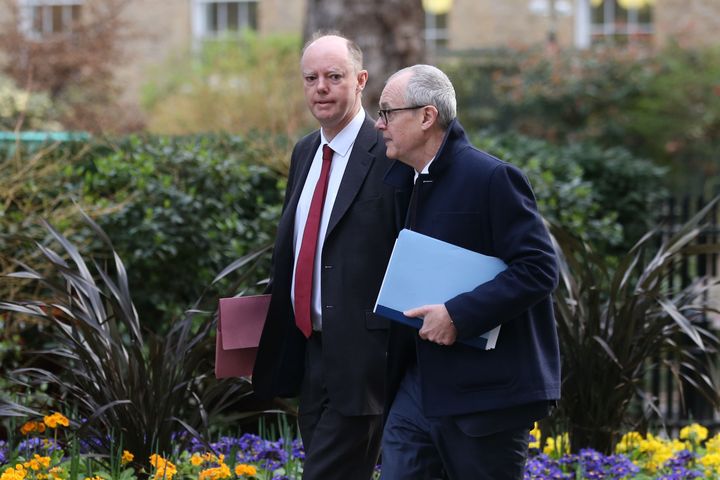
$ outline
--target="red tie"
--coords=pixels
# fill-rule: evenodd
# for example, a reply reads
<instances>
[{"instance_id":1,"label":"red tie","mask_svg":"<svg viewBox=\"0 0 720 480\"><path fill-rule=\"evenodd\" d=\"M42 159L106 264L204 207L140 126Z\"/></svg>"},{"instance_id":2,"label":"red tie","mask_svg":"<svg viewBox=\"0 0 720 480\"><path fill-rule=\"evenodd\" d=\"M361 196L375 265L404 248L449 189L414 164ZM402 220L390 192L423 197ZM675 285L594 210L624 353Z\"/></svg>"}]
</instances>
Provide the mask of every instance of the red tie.
<instances>
[{"instance_id":1,"label":"red tie","mask_svg":"<svg viewBox=\"0 0 720 480\"><path fill-rule=\"evenodd\" d=\"M295 272L295 320L297 326L307 338L312 334L311 309L314 265L320 222L328 185L329 173L333 152L327 143L323 147L323 161L320 176L315 187L308 215L303 234Z\"/></svg>"}]
</instances>

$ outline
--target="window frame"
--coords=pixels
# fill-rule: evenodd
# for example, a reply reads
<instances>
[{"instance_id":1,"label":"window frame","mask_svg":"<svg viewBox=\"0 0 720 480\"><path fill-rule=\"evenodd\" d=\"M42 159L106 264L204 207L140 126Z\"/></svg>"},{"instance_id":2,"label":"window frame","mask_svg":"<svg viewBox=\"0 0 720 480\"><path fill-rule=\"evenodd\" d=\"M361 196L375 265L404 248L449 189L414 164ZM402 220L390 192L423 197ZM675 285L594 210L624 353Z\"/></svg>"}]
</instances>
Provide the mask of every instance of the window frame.
<instances>
[{"instance_id":1,"label":"window frame","mask_svg":"<svg viewBox=\"0 0 720 480\"><path fill-rule=\"evenodd\" d=\"M72 27L78 19L73 18L73 7L80 7L80 12L77 18L82 18L82 10L85 5L85 0L19 0L20 24L21 31L31 38L39 39L46 36L68 34L73 32ZM60 30L54 30L53 19L54 19L53 8L60 8L62 18ZM36 12L41 11L40 22L42 26L39 30L35 28L36 20Z\"/></svg>"},{"instance_id":2,"label":"window frame","mask_svg":"<svg viewBox=\"0 0 720 480\"><path fill-rule=\"evenodd\" d=\"M436 14L425 11L425 20L423 32L423 36L426 48L431 53L439 51L446 50L450 38L448 25L449 19L449 12L441 14ZM438 18L445 16L445 27L438 27ZM444 41L444 46L439 43Z\"/></svg>"},{"instance_id":3,"label":"window frame","mask_svg":"<svg viewBox=\"0 0 720 480\"><path fill-rule=\"evenodd\" d=\"M589 0L576 0L576 23L575 27L576 37L575 45L579 48L587 48L595 44L608 40L623 38L631 42L640 37L651 38L655 31L653 18L655 5L649 5L650 13L650 21L644 22L639 20L640 10L636 9L623 9L627 14L627 21L624 26L617 20L616 7L622 8L616 0L602 0L602 22L595 22L593 15L594 8Z\"/></svg>"},{"instance_id":4,"label":"window frame","mask_svg":"<svg viewBox=\"0 0 720 480\"><path fill-rule=\"evenodd\" d=\"M238 34L243 30L247 28L254 31L259 30L259 14L260 0L193 0L192 7L192 24L193 38L196 40L208 40L215 39L230 34ZM209 7L214 4L224 7L218 11L224 12L224 18L221 14L216 22L224 28L218 28L214 31L209 28ZM227 10L226 5L231 3L238 4L238 9L237 30L226 28L229 24L227 16ZM254 20L250 18L250 4L255 4L255 16ZM243 11L245 16L245 22L241 22Z\"/></svg>"}]
</instances>

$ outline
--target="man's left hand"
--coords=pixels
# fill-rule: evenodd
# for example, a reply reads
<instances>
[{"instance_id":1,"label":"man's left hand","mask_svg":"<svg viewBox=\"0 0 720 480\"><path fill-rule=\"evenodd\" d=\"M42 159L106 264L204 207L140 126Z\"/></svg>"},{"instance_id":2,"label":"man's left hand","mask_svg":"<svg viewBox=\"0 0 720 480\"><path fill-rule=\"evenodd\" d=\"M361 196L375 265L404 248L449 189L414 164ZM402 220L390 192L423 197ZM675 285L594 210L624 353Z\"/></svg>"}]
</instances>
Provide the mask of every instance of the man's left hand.
<instances>
[{"instance_id":1,"label":"man's left hand","mask_svg":"<svg viewBox=\"0 0 720 480\"><path fill-rule=\"evenodd\" d=\"M456 341L457 335L457 331L447 310L444 304L437 304L433 305L426 305L403 312L406 317L415 317L423 319L423 324L419 331L419 335L422 339L446 346L452 345Z\"/></svg>"}]
</instances>

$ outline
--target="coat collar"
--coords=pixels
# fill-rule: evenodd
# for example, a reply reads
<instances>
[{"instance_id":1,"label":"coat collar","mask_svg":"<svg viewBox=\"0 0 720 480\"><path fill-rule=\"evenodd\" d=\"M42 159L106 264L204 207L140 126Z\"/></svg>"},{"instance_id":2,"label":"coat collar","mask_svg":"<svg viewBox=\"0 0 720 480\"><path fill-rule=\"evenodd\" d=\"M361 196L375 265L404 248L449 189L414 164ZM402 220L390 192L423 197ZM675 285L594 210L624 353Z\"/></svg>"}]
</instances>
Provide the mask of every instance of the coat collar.
<instances>
[{"instance_id":1,"label":"coat collar","mask_svg":"<svg viewBox=\"0 0 720 480\"><path fill-rule=\"evenodd\" d=\"M464 130L456 117L451 122L435 157L429 168L429 176L434 177L441 175L443 171L449 167L455 154L470 145ZM415 172L413 168L401 162L396 160L386 175L384 182L389 185L401 189L406 187L409 181L411 187Z\"/></svg>"},{"instance_id":2,"label":"coat collar","mask_svg":"<svg viewBox=\"0 0 720 480\"><path fill-rule=\"evenodd\" d=\"M456 117L450 124L446 132L442 143L432 163L429 168L429 174L434 177L440 175L443 171L449 167L455 155L461 150L468 146L469 142L463 128Z\"/></svg>"}]
</instances>

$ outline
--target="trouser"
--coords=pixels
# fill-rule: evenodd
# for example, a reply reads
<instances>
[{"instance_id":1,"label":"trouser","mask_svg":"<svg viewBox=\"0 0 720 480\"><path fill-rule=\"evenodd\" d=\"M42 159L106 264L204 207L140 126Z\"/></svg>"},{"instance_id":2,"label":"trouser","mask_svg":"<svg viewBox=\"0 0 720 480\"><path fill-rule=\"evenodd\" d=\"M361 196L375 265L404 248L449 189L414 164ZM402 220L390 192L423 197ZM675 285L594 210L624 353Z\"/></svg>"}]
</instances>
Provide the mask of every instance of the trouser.
<instances>
[{"instance_id":1,"label":"trouser","mask_svg":"<svg viewBox=\"0 0 720 480\"><path fill-rule=\"evenodd\" d=\"M435 480L439 479L462 480L522 480L528 452L530 426L505 430L485 435L463 430L464 425L451 416L427 417L422 413L418 372L414 368L403 380L394 400L385 426L382 443L382 480Z\"/></svg>"},{"instance_id":2,"label":"trouser","mask_svg":"<svg viewBox=\"0 0 720 480\"><path fill-rule=\"evenodd\" d=\"M377 463L379 452L382 429L382 415L346 416L341 414L329 398L323 378L322 349L322 335L314 331L308 341L306 352L305 372L300 396L299 413L299 427L305 450L305 458L303 474L303 480L369 480Z\"/></svg>"}]
</instances>

